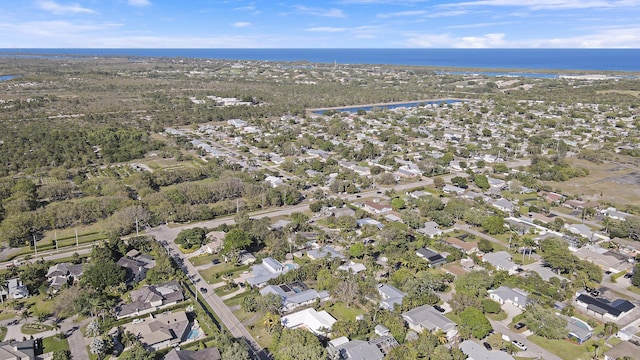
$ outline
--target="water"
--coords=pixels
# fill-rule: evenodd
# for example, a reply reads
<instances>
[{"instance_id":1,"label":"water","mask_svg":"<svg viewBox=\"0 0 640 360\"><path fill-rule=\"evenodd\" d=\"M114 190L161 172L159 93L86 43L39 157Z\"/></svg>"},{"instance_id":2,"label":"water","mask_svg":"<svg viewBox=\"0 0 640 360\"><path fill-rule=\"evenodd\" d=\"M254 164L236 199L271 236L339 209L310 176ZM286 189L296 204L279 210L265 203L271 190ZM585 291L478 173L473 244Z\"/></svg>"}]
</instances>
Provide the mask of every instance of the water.
<instances>
[{"instance_id":1,"label":"water","mask_svg":"<svg viewBox=\"0 0 640 360\"><path fill-rule=\"evenodd\" d=\"M193 340L197 339L200 335L200 329L194 329L192 328L188 334L187 336L187 340Z\"/></svg>"},{"instance_id":2,"label":"water","mask_svg":"<svg viewBox=\"0 0 640 360\"><path fill-rule=\"evenodd\" d=\"M421 105L434 104L446 104L457 103L461 100L439 100L437 101L421 101L407 102L388 104L381 104L366 106L362 106L344 107L328 109L318 110L314 111L315 114L323 115L327 111L333 111L355 113L359 111L359 110L370 111L374 109L394 109L404 107L416 107Z\"/></svg>"},{"instance_id":3,"label":"water","mask_svg":"<svg viewBox=\"0 0 640 360\"><path fill-rule=\"evenodd\" d=\"M546 70L570 70L640 72L640 49L0 49L0 57L16 57L20 58L37 57L72 58L91 56L158 57L272 61L353 64L378 64L424 66L455 68Z\"/></svg>"},{"instance_id":4,"label":"water","mask_svg":"<svg viewBox=\"0 0 640 360\"><path fill-rule=\"evenodd\" d=\"M0 81L5 81L13 79L14 78L18 76L16 75L0 75Z\"/></svg>"}]
</instances>

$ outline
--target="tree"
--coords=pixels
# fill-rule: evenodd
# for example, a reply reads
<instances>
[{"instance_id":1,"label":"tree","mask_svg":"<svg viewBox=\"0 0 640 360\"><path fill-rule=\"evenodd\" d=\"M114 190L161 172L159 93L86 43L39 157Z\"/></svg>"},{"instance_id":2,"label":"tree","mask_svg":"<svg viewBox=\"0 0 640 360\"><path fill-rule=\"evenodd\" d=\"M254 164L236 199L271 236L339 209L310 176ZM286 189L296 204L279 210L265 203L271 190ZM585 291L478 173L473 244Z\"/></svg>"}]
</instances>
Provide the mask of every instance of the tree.
<instances>
[{"instance_id":1,"label":"tree","mask_svg":"<svg viewBox=\"0 0 640 360\"><path fill-rule=\"evenodd\" d=\"M604 333L608 336L610 336L616 334L619 330L619 325L614 322L606 322L604 325Z\"/></svg>"},{"instance_id":2,"label":"tree","mask_svg":"<svg viewBox=\"0 0 640 360\"><path fill-rule=\"evenodd\" d=\"M234 228L226 234L223 243L223 249L224 253L233 258L237 259L240 251L246 248L252 244L252 240L250 234L238 228Z\"/></svg>"},{"instance_id":3,"label":"tree","mask_svg":"<svg viewBox=\"0 0 640 360\"><path fill-rule=\"evenodd\" d=\"M482 223L483 230L492 235L504 233L506 229L504 226L505 223L503 218L499 216L490 216Z\"/></svg>"},{"instance_id":4,"label":"tree","mask_svg":"<svg viewBox=\"0 0 640 360\"><path fill-rule=\"evenodd\" d=\"M395 198L391 200L391 205L393 209L397 211L398 210L403 209L405 206L406 205L404 200L400 198Z\"/></svg>"},{"instance_id":5,"label":"tree","mask_svg":"<svg viewBox=\"0 0 640 360\"><path fill-rule=\"evenodd\" d=\"M361 242L357 242L359 243L352 244L349 248L349 253L351 257L357 258L361 258L364 254L365 247L363 243Z\"/></svg>"},{"instance_id":6,"label":"tree","mask_svg":"<svg viewBox=\"0 0 640 360\"><path fill-rule=\"evenodd\" d=\"M488 179L485 175L479 174L477 175L475 175L474 180L475 183L480 189L485 190L489 189L490 187L490 183L489 185Z\"/></svg>"},{"instance_id":7,"label":"tree","mask_svg":"<svg viewBox=\"0 0 640 360\"><path fill-rule=\"evenodd\" d=\"M379 184L384 185L391 185L396 184L396 180L394 175L391 173L386 172L379 175L378 174L377 180Z\"/></svg>"},{"instance_id":8,"label":"tree","mask_svg":"<svg viewBox=\"0 0 640 360\"><path fill-rule=\"evenodd\" d=\"M461 333L469 333L478 339L482 339L488 335L492 331L492 327L489 321L486 317L481 311L476 308L472 307L468 307L459 314L461 321Z\"/></svg>"},{"instance_id":9,"label":"tree","mask_svg":"<svg viewBox=\"0 0 640 360\"><path fill-rule=\"evenodd\" d=\"M443 178L439 177L435 177L434 179L433 177L433 183L436 190L440 190L445 186L445 182Z\"/></svg>"},{"instance_id":10,"label":"tree","mask_svg":"<svg viewBox=\"0 0 640 360\"><path fill-rule=\"evenodd\" d=\"M92 341L89 346L89 349L92 354L97 355L100 359L106 352L107 345L106 343L101 337L94 337Z\"/></svg>"},{"instance_id":11,"label":"tree","mask_svg":"<svg viewBox=\"0 0 640 360\"><path fill-rule=\"evenodd\" d=\"M489 253L493 251L494 249L493 244L488 240L484 238L481 238L478 242L478 249L483 252L485 253Z\"/></svg>"},{"instance_id":12,"label":"tree","mask_svg":"<svg viewBox=\"0 0 640 360\"><path fill-rule=\"evenodd\" d=\"M70 351L68 350L57 350L53 352L52 360L72 360L73 357L72 356Z\"/></svg>"},{"instance_id":13,"label":"tree","mask_svg":"<svg viewBox=\"0 0 640 360\"><path fill-rule=\"evenodd\" d=\"M498 314L501 310L500 304L490 299L483 299L482 301L482 305L483 311L486 313Z\"/></svg>"},{"instance_id":14,"label":"tree","mask_svg":"<svg viewBox=\"0 0 640 360\"><path fill-rule=\"evenodd\" d=\"M83 283L87 284L94 289L98 291L104 291L109 288L124 282L126 278L126 270L112 261L98 262L91 262L83 273L83 278L82 276Z\"/></svg>"},{"instance_id":15,"label":"tree","mask_svg":"<svg viewBox=\"0 0 640 360\"><path fill-rule=\"evenodd\" d=\"M456 185L462 188L466 188L468 182L466 178L458 176L451 178L451 182Z\"/></svg>"},{"instance_id":16,"label":"tree","mask_svg":"<svg viewBox=\"0 0 640 360\"><path fill-rule=\"evenodd\" d=\"M179 245L185 249L191 249L195 247L200 247L206 243L206 232L203 228L197 227L187 229L180 231L175 240L175 243Z\"/></svg>"},{"instance_id":17,"label":"tree","mask_svg":"<svg viewBox=\"0 0 640 360\"><path fill-rule=\"evenodd\" d=\"M566 336L566 332L567 320L555 314L554 310L545 308L538 304L534 304L528 308L524 315L523 321L531 331L540 336L551 339L564 339Z\"/></svg>"},{"instance_id":18,"label":"tree","mask_svg":"<svg viewBox=\"0 0 640 360\"><path fill-rule=\"evenodd\" d=\"M132 347L119 358L122 360L154 360L154 355L146 349L144 347L140 341L134 340Z\"/></svg>"},{"instance_id":19,"label":"tree","mask_svg":"<svg viewBox=\"0 0 640 360\"><path fill-rule=\"evenodd\" d=\"M85 330L85 335L89 337L96 337L100 335L101 331L100 326L98 320L94 318L87 326Z\"/></svg>"},{"instance_id":20,"label":"tree","mask_svg":"<svg viewBox=\"0 0 640 360\"><path fill-rule=\"evenodd\" d=\"M276 359L281 360L324 360L328 357L324 348L317 337L312 333L306 330L298 329L291 330L287 329L283 329L278 338L274 341L273 352Z\"/></svg>"},{"instance_id":21,"label":"tree","mask_svg":"<svg viewBox=\"0 0 640 360\"><path fill-rule=\"evenodd\" d=\"M637 287L640 287L640 263L637 263L634 267L633 273L631 279L632 286L633 285Z\"/></svg>"}]
</instances>

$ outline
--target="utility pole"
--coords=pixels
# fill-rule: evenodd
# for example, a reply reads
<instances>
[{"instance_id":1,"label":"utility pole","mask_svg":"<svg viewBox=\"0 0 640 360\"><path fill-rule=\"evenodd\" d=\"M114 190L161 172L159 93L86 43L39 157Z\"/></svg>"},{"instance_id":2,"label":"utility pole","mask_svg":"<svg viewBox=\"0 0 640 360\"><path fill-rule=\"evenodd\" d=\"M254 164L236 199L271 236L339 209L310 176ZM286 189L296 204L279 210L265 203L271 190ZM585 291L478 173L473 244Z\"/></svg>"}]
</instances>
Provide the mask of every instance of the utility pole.
<instances>
[{"instance_id":1,"label":"utility pole","mask_svg":"<svg viewBox=\"0 0 640 360\"><path fill-rule=\"evenodd\" d=\"M135 220L136 222L136 236L140 235L139 234L139 225L137 216Z\"/></svg>"},{"instance_id":2,"label":"utility pole","mask_svg":"<svg viewBox=\"0 0 640 360\"><path fill-rule=\"evenodd\" d=\"M76 228L75 230L75 234L76 244L76 248L80 247L79 246L78 237L78 233Z\"/></svg>"},{"instance_id":3,"label":"utility pole","mask_svg":"<svg viewBox=\"0 0 640 360\"><path fill-rule=\"evenodd\" d=\"M59 252L57 237L57 232L54 232L54 239L56 248L56 252Z\"/></svg>"},{"instance_id":4,"label":"utility pole","mask_svg":"<svg viewBox=\"0 0 640 360\"><path fill-rule=\"evenodd\" d=\"M34 249L35 253L35 257L37 257L37 244L36 240L35 233L33 235Z\"/></svg>"}]
</instances>

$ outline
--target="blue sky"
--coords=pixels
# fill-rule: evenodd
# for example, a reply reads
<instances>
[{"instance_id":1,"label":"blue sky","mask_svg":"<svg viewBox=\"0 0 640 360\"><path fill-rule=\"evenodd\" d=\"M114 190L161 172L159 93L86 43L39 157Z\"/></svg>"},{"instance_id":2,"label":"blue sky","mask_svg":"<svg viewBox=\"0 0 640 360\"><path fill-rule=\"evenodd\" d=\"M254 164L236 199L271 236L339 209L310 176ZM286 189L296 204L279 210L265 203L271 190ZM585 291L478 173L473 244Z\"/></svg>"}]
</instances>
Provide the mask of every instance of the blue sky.
<instances>
[{"instance_id":1,"label":"blue sky","mask_svg":"<svg viewBox=\"0 0 640 360\"><path fill-rule=\"evenodd\" d=\"M163 0L7 0L0 2L0 48L294 48L640 48L640 0L338 0L283 2L276 0L253 1Z\"/></svg>"}]
</instances>

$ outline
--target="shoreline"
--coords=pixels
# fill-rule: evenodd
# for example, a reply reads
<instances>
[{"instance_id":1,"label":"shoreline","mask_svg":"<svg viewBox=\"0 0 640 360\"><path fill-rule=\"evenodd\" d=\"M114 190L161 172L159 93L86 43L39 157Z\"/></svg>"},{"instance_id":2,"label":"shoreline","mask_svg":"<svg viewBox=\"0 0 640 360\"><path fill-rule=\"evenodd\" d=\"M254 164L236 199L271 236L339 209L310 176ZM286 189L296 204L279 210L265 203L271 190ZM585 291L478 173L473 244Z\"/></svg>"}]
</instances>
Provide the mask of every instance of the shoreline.
<instances>
[{"instance_id":1,"label":"shoreline","mask_svg":"<svg viewBox=\"0 0 640 360\"><path fill-rule=\"evenodd\" d=\"M324 111L357 108L372 107L380 107L396 105L407 104L419 104L424 103L424 104L440 102L450 102L469 101L475 99L449 98L442 98L440 99L433 99L415 100L401 101L382 103L359 104L340 106L334 107L312 108L305 109L308 112Z\"/></svg>"}]
</instances>

